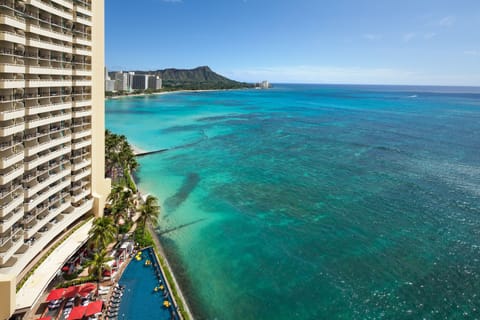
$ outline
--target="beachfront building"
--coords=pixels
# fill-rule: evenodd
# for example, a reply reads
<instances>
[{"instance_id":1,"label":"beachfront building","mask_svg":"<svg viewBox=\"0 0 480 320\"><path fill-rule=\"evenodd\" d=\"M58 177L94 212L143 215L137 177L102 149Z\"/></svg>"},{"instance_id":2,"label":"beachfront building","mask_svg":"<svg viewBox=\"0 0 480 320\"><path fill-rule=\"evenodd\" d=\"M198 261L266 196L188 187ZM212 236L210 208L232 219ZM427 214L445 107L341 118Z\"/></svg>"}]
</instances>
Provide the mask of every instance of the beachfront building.
<instances>
[{"instance_id":1,"label":"beachfront building","mask_svg":"<svg viewBox=\"0 0 480 320\"><path fill-rule=\"evenodd\" d=\"M155 76L151 75L148 79L148 89L157 90L161 89L162 87L162 80L159 76Z\"/></svg>"},{"instance_id":2,"label":"beachfront building","mask_svg":"<svg viewBox=\"0 0 480 320\"><path fill-rule=\"evenodd\" d=\"M115 83L114 88L115 91L131 91L132 89L132 78L134 73L127 72L123 72L119 71L121 72L115 72L114 75L114 79Z\"/></svg>"},{"instance_id":3,"label":"beachfront building","mask_svg":"<svg viewBox=\"0 0 480 320\"><path fill-rule=\"evenodd\" d=\"M34 289L20 289L17 293L16 286L46 251L45 249L57 241L89 213L102 215L105 200L110 188L109 181L104 178L104 5L102 0L1 0L0 5L0 224L0 320L7 319L14 313L20 313L33 305L58 270L54 267L41 277L37 278Z\"/></svg>"},{"instance_id":4,"label":"beachfront building","mask_svg":"<svg viewBox=\"0 0 480 320\"><path fill-rule=\"evenodd\" d=\"M108 79L106 80L105 81L105 91L107 92L111 92L116 91L116 86L115 88L116 82L117 81Z\"/></svg>"},{"instance_id":5,"label":"beachfront building","mask_svg":"<svg viewBox=\"0 0 480 320\"><path fill-rule=\"evenodd\" d=\"M149 79L149 75L141 74L134 74L132 78L132 89L137 90L146 90L148 87Z\"/></svg>"}]
</instances>

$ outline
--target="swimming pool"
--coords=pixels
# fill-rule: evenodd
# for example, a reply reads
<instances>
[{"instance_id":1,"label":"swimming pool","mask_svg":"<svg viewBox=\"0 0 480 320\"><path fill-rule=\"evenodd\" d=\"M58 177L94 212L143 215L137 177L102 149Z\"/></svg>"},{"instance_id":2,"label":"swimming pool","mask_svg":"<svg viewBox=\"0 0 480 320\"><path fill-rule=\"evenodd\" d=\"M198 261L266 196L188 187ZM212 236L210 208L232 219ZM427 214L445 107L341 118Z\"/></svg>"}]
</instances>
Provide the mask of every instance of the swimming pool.
<instances>
[{"instance_id":1,"label":"swimming pool","mask_svg":"<svg viewBox=\"0 0 480 320\"><path fill-rule=\"evenodd\" d=\"M157 319L161 320L180 319L177 311L174 306L169 289L162 274L158 269L158 262L152 248L148 248L141 251L141 259L139 260L134 257L127 267L119 281L120 286L126 286L118 314L118 320L129 319L141 320L146 319ZM163 305L166 300L171 305L168 308ZM149 260L151 264L146 263ZM165 291L167 294L165 298Z\"/></svg>"}]
</instances>

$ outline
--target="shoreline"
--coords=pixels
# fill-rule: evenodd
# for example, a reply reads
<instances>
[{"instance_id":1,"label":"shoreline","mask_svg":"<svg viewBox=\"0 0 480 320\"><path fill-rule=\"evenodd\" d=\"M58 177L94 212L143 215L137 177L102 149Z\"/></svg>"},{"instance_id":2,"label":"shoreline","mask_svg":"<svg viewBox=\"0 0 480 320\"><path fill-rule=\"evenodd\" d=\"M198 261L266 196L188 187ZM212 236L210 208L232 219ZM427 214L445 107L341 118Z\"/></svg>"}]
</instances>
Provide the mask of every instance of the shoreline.
<instances>
[{"instance_id":1,"label":"shoreline","mask_svg":"<svg viewBox=\"0 0 480 320\"><path fill-rule=\"evenodd\" d=\"M172 298L180 315L184 320L185 318L180 310L180 305L183 311L188 315L188 319L194 320L194 318L188 303L179 285L172 267L169 262L164 249L162 245L159 236L149 222L147 225L152 238L155 245L155 252L160 263L160 267L161 271L164 275L164 277L167 282L168 287L172 288ZM132 180L142 200L148 193L143 192L138 188L137 181L136 182L133 174L132 176ZM143 150L132 144L131 145L133 150Z\"/></svg>"},{"instance_id":2,"label":"shoreline","mask_svg":"<svg viewBox=\"0 0 480 320\"><path fill-rule=\"evenodd\" d=\"M136 145L135 145L131 143L129 143L131 148L135 155L139 154L140 153L144 153L148 152L148 151L141 148Z\"/></svg>"},{"instance_id":3,"label":"shoreline","mask_svg":"<svg viewBox=\"0 0 480 320\"><path fill-rule=\"evenodd\" d=\"M122 99L132 97L140 97L158 95L164 95L178 93L198 93L207 92L228 91L240 90L253 89L251 88L237 88L235 89L192 89L165 91L160 92L144 93L135 94L123 95L109 97L105 97L105 100L110 100Z\"/></svg>"}]
</instances>

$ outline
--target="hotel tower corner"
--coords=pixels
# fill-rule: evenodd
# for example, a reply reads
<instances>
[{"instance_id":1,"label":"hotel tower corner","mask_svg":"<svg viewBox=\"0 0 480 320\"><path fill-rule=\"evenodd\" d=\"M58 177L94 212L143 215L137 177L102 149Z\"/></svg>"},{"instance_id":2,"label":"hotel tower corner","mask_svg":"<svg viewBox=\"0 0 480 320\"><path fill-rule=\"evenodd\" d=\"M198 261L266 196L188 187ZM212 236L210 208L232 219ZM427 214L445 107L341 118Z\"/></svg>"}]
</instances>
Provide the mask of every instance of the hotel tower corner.
<instances>
[{"instance_id":1,"label":"hotel tower corner","mask_svg":"<svg viewBox=\"0 0 480 320\"><path fill-rule=\"evenodd\" d=\"M0 320L8 319L14 314L30 308L57 272L56 268L34 282L46 283L39 291L29 290L27 299L18 297L23 289L17 290L17 285L54 243L67 242L62 238L91 214L101 216L110 185L104 175L104 0L0 0L0 276Z\"/></svg>"}]
</instances>

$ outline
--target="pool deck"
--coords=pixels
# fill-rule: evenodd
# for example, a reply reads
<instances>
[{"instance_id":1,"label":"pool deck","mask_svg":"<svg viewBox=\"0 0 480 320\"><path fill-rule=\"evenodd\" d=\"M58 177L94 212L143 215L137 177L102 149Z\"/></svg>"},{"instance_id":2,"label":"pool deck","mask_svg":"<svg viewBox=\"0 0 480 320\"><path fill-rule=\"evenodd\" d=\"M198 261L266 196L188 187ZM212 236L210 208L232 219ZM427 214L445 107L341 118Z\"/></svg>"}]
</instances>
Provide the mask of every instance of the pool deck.
<instances>
[{"instance_id":1,"label":"pool deck","mask_svg":"<svg viewBox=\"0 0 480 320\"><path fill-rule=\"evenodd\" d=\"M152 235L155 245L165 264L170 274L173 281L174 290L178 296L182 301L182 305L184 308L184 312L187 313L189 318L193 320L194 318L192 313L185 298L177 281L174 273L169 263L159 239L157 234L149 224L149 231ZM170 290L168 291L172 292L172 285L167 278L161 264L159 264L161 271ZM172 294L172 299L176 307L178 308L178 303ZM179 312L181 318L183 319L183 315ZM159 261L156 262L160 263Z\"/></svg>"}]
</instances>

